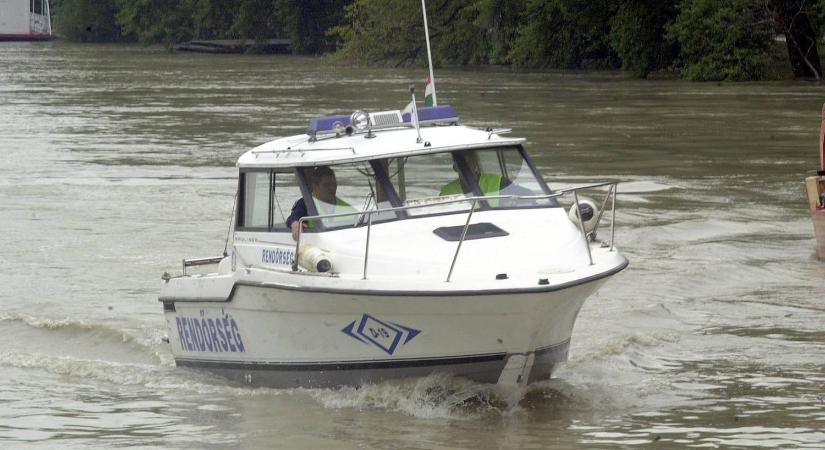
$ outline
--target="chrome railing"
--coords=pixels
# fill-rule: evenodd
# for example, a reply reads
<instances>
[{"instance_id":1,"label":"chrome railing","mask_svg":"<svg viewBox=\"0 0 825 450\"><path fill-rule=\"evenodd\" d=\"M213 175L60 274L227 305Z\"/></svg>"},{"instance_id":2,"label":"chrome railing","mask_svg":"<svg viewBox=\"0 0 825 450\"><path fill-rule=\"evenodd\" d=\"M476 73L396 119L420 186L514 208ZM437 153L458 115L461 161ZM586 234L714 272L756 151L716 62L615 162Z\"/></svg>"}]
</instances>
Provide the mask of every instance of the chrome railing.
<instances>
[{"instance_id":1,"label":"chrome railing","mask_svg":"<svg viewBox=\"0 0 825 450\"><path fill-rule=\"evenodd\" d=\"M185 259L182 260L182 273L184 276L187 275L187 267L207 265L219 264L226 255L221 255L223 256L201 258Z\"/></svg>"},{"instance_id":2,"label":"chrome railing","mask_svg":"<svg viewBox=\"0 0 825 450\"><path fill-rule=\"evenodd\" d=\"M527 196L519 195L476 196L457 199L448 199L431 203L370 210L323 215L307 216L299 219L299 230L295 245L295 255L291 270L298 271L298 265L301 239L304 223L308 221L354 216L361 216L353 226L357 226L363 222L363 216L367 215L367 226L362 279L366 280L367 276L372 220L373 214L392 213L400 211L461 203L472 203L468 213L467 219L460 235L448 274L445 281L449 283L464 240L468 231L473 214L479 201L485 201L499 199L526 200L539 200L559 198L571 193L578 213L580 231L584 239L590 265L594 265L589 243L595 240L596 233L608 201L612 200L611 207L611 223L609 252L614 250L616 199L618 182L610 181L556 190L553 194L531 195ZM593 230L588 233L584 227L578 193L583 190L595 189L610 186L602 203L602 207L599 211Z\"/></svg>"}]
</instances>

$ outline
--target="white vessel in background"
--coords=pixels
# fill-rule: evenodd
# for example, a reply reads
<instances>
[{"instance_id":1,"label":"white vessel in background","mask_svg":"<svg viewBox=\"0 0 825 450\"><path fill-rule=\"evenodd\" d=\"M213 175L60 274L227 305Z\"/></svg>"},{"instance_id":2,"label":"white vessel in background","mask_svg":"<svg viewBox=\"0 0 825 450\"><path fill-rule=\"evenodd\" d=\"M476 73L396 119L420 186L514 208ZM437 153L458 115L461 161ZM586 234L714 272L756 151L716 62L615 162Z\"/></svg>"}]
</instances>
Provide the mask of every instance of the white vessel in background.
<instances>
[{"instance_id":1,"label":"white vessel in background","mask_svg":"<svg viewBox=\"0 0 825 450\"><path fill-rule=\"evenodd\" d=\"M574 322L585 300L629 263L613 245L617 184L606 182L552 191L527 155L522 138L509 137L504 130L477 129L459 125L457 113L448 105L402 111L364 112L312 119L307 133L275 140L248 151L238 159L238 193L227 251L220 257L183 260L182 275L165 275L160 297L169 331L169 342L177 365L207 369L247 384L277 387L321 387L363 384L444 372L482 382L518 385L550 377L556 364L566 361ZM333 189L334 200L324 200L318 189L331 175L338 188ZM307 213L291 227L287 224L299 198ZM584 190L599 201L582 200Z\"/></svg>"},{"instance_id":2,"label":"white vessel in background","mask_svg":"<svg viewBox=\"0 0 825 450\"><path fill-rule=\"evenodd\" d=\"M0 41L28 41L49 40L53 38L51 24L49 4L47 0L0 0Z\"/></svg>"},{"instance_id":3,"label":"white vessel in background","mask_svg":"<svg viewBox=\"0 0 825 450\"><path fill-rule=\"evenodd\" d=\"M819 141L820 167L815 176L810 176L806 177L805 182L808 204L813 226L816 243L816 254L819 260L825 260L825 104L823 104L821 115L820 137Z\"/></svg>"}]
</instances>

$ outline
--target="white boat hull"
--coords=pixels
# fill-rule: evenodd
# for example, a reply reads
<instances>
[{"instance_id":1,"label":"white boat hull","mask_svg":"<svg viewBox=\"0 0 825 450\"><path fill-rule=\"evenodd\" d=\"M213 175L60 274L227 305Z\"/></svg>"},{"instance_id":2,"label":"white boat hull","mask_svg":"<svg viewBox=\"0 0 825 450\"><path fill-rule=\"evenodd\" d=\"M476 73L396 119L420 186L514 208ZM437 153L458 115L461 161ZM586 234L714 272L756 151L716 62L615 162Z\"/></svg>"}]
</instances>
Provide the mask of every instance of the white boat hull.
<instances>
[{"instance_id":1,"label":"white boat hull","mask_svg":"<svg viewBox=\"0 0 825 450\"><path fill-rule=\"evenodd\" d=\"M394 378L415 377L442 372L486 383L519 384L549 378L557 364L566 360L574 322L583 303L608 277L624 268L626 263L608 272L569 286L541 286L533 289L478 293L467 291L446 293L374 292L341 292L240 281L235 283L227 299L162 298L172 352L178 365L207 369L242 383L274 387L323 387L375 383Z\"/></svg>"}]
</instances>

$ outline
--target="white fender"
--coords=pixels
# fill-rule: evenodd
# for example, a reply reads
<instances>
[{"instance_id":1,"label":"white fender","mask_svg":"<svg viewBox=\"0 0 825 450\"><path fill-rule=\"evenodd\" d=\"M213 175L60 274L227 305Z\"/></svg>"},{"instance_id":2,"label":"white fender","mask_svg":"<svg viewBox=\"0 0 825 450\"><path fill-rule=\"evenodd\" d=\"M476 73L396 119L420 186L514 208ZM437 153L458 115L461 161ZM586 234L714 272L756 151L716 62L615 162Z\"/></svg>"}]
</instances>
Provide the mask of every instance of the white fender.
<instances>
[{"instance_id":1,"label":"white fender","mask_svg":"<svg viewBox=\"0 0 825 450\"><path fill-rule=\"evenodd\" d=\"M323 250L307 244L299 246L298 264L307 269L314 272L328 272L332 270L332 266L327 253Z\"/></svg>"},{"instance_id":2,"label":"white fender","mask_svg":"<svg viewBox=\"0 0 825 450\"><path fill-rule=\"evenodd\" d=\"M584 228L586 234L590 234L595 228L599 214L599 209L594 200L584 197L579 197L579 208L581 209L584 220ZM568 215L571 221L578 227L579 223L578 210L575 203L570 206Z\"/></svg>"}]
</instances>

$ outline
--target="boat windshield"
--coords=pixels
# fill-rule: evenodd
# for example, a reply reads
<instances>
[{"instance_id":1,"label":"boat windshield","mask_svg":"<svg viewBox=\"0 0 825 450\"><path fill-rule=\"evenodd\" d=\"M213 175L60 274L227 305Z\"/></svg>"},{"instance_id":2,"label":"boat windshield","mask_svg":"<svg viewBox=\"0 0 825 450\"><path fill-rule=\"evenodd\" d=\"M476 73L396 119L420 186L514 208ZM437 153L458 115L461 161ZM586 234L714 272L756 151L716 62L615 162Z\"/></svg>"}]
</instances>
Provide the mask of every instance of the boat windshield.
<instances>
[{"instance_id":1,"label":"boat windshield","mask_svg":"<svg viewBox=\"0 0 825 450\"><path fill-rule=\"evenodd\" d=\"M298 168L289 173L274 171L241 172L242 198L238 219L239 228L279 231L287 231L289 222L297 217L339 215L320 219L321 228L330 229L365 224L369 216L360 212L406 207L402 210L374 213L371 218L373 223L410 217L467 212L472 206L472 202L460 200L472 197L505 197L479 200L476 204L478 210L555 207L559 204L553 199L512 198L549 194L550 190L538 174L520 146L438 153L323 166ZM309 221L308 230L318 230L317 223Z\"/></svg>"},{"instance_id":2,"label":"boat windshield","mask_svg":"<svg viewBox=\"0 0 825 450\"><path fill-rule=\"evenodd\" d=\"M545 183L539 178L521 149L516 147L507 147L478 150L455 151L450 154L433 154L404 158L393 158L389 162L392 185L404 205L409 206L434 205L430 207L410 209L409 215L417 215L468 210L471 206L470 202L443 203L447 201L471 197L522 196L542 195L550 192ZM555 202L548 199L492 198L481 202L477 207L484 209L494 209L556 206Z\"/></svg>"},{"instance_id":3,"label":"boat windshield","mask_svg":"<svg viewBox=\"0 0 825 450\"><path fill-rule=\"evenodd\" d=\"M462 150L449 153L436 153L399 158L393 158L299 169L299 178L303 179L306 187L304 201L311 200L307 207L308 215L351 214L347 216L321 219L325 228L335 228L365 223L367 218L359 212L406 206L411 208L400 211L374 214L371 221L378 222L408 217L469 211L473 202L459 200L471 197L528 196L549 194L550 190L536 172L521 148L516 146L474 150ZM532 208L558 206L553 199L492 198L478 202L476 209Z\"/></svg>"}]
</instances>

